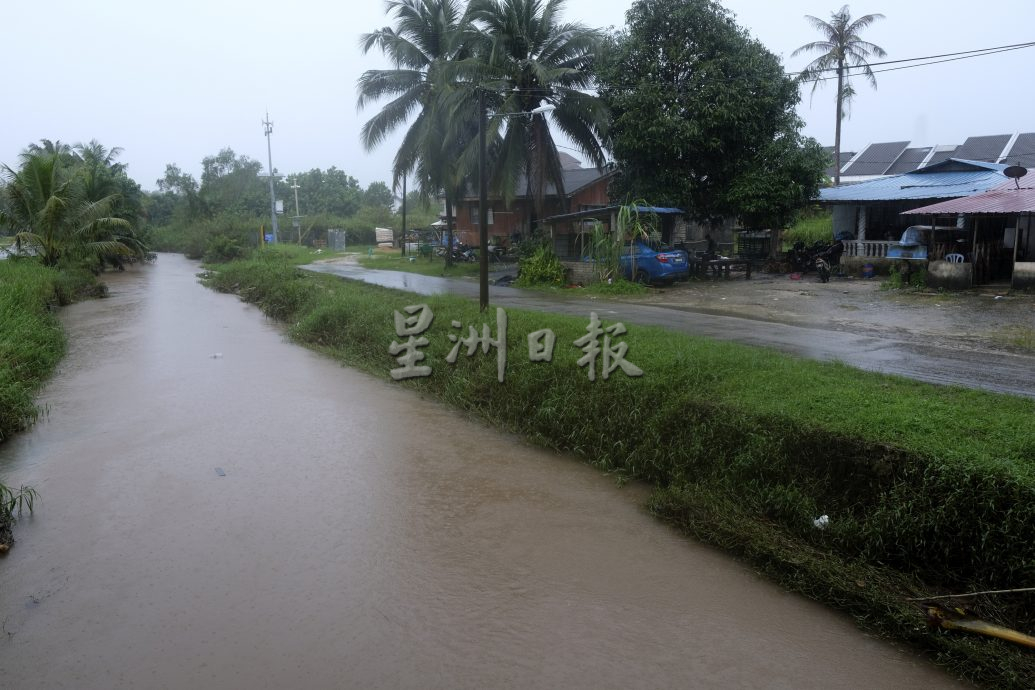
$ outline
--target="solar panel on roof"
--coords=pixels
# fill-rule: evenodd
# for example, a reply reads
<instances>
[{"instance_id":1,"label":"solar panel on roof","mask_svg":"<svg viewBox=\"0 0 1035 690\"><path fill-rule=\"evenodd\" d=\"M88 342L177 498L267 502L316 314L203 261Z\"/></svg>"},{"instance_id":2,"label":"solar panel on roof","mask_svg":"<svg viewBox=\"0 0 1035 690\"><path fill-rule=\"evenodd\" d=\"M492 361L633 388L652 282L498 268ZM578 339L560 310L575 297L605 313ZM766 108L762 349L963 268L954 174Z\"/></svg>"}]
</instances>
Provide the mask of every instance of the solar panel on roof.
<instances>
[{"instance_id":1,"label":"solar panel on roof","mask_svg":"<svg viewBox=\"0 0 1035 690\"><path fill-rule=\"evenodd\" d=\"M909 143L907 140L900 142L893 142L873 144L866 149L842 174L846 176L857 176L882 175L899 157L906 149Z\"/></svg>"},{"instance_id":2,"label":"solar panel on roof","mask_svg":"<svg viewBox=\"0 0 1035 690\"><path fill-rule=\"evenodd\" d=\"M1031 168L1035 167L1035 133L1022 133L1018 137L1005 158L1002 162L1012 165L1020 165L1024 167Z\"/></svg>"},{"instance_id":3,"label":"solar panel on roof","mask_svg":"<svg viewBox=\"0 0 1035 690\"><path fill-rule=\"evenodd\" d=\"M997 162L1001 153L1011 138L1009 134L971 137L966 140L953 157L969 160L992 162Z\"/></svg>"},{"instance_id":4,"label":"solar panel on roof","mask_svg":"<svg viewBox=\"0 0 1035 690\"><path fill-rule=\"evenodd\" d=\"M953 148L943 151L936 151L927 164L927 166L942 162L953 157L957 157L956 154L960 147Z\"/></svg>"},{"instance_id":5,"label":"solar panel on roof","mask_svg":"<svg viewBox=\"0 0 1035 690\"><path fill-rule=\"evenodd\" d=\"M907 148L895 163L887 170L887 174L899 174L916 170L926 157L931 150L931 146L926 148Z\"/></svg>"}]
</instances>

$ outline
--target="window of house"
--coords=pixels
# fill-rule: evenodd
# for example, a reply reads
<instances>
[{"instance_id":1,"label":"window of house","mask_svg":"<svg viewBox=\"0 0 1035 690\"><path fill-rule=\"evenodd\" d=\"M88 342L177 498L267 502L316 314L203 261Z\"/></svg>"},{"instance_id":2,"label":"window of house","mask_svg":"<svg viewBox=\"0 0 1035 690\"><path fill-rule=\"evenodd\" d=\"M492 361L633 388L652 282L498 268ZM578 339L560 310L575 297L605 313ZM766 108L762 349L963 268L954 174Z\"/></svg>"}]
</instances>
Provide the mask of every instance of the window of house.
<instances>
[{"instance_id":1,"label":"window of house","mask_svg":"<svg viewBox=\"0 0 1035 690\"><path fill-rule=\"evenodd\" d=\"M470 214L470 220L471 224L476 226L480 223L479 212L479 207L475 205L471 205L469 208ZM494 223L494 217L493 208L488 208L487 221L490 226Z\"/></svg>"}]
</instances>

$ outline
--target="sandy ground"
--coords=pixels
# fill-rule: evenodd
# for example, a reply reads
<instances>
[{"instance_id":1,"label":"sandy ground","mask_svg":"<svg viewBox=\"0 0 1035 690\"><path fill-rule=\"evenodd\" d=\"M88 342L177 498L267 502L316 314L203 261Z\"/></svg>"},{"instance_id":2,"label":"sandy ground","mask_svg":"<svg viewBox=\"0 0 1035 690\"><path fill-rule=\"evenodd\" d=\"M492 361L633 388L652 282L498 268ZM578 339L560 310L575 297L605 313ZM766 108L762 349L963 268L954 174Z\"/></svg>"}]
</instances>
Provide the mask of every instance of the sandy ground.
<instances>
[{"instance_id":1,"label":"sandy ground","mask_svg":"<svg viewBox=\"0 0 1035 690\"><path fill-rule=\"evenodd\" d=\"M880 289L881 279L835 278L823 285L814 275L806 275L800 280L792 280L788 275L759 273L746 280L736 274L730 279L691 281L653 290L649 296L628 299L633 301L693 311L736 316L801 326L878 335L883 334L906 340L937 338L940 342L953 341L964 347L999 349L1023 352L1035 351L1035 295L1011 293L1007 286L989 287L962 293L918 292Z\"/></svg>"}]
</instances>

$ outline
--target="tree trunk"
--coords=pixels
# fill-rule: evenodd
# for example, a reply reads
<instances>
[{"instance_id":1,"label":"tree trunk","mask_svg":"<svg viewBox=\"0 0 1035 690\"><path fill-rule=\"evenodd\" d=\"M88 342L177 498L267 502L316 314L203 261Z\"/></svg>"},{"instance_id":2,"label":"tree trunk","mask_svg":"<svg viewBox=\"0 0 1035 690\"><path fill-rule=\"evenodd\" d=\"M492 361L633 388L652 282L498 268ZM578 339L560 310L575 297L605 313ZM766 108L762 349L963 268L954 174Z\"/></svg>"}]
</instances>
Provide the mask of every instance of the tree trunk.
<instances>
[{"instance_id":1,"label":"tree trunk","mask_svg":"<svg viewBox=\"0 0 1035 690\"><path fill-rule=\"evenodd\" d=\"M445 202L446 206L447 238L447 245L445 259L445 265L448 267L452 265L453 233L453 222L452 218L453 212L452 199L447 193Z\"/></svg>"},{"instance_id":2,"label":"tree trunk","mask_svg":"<svg viewBox=\"0 0 1035 690\"><path fill-rule=\"evenodd\" d=\"M834 162L835 168L834 187L839 186L840 180L840 170L841 166L840 159L841 146L840 146L843 111L844 87L844 64L843 59L839 59L837 71L838 76L838 80L836 104L836 120L835 129Z\"/></svg>"}]
</instances>

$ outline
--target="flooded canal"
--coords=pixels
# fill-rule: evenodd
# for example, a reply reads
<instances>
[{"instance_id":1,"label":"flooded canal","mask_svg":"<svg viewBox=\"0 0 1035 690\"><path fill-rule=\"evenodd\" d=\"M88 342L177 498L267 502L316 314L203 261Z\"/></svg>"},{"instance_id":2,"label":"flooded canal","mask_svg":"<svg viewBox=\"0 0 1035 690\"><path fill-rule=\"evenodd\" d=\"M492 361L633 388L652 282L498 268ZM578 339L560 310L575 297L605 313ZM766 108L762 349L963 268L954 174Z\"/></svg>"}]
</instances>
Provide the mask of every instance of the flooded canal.
<instances>
[{"instance_id":1,"label":"flooded canal","mask_svg":"<svg viewBox=\"0 0 1035 690\"><path fill-rule=\"evenodd\" d=\"M0 472L12 483L33 483L43 496L35 515L16 526L17 544L0 564L0 686L14 688L188 688L785 687L950 687L954 681L920 659L861 634L847 619L771 585L720 553L686 540L642 510L643 488L618 486L591 468L493 431L395 385L353 371L290 343L256 309L197 285L195 263L164 254L157 266L110 277L111 298L73 306L62 313L72 346L45 395L50 417L0 448Z\"/></svg>"}]
</instances>

